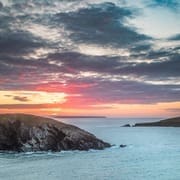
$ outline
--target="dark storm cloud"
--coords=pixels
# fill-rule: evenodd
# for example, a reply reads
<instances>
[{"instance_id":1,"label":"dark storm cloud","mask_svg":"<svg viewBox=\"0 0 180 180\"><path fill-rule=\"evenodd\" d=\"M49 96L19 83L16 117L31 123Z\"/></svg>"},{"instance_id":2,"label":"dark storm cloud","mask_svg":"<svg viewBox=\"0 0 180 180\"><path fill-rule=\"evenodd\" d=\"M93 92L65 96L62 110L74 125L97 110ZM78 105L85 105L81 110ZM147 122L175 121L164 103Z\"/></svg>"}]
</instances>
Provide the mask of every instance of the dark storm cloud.
<instances>
[{"instance_id":1,"label":"dark storm cloud","mask_svg":"<svg viewBox=\"0 0 180 180\"><path fill-rule=\"evenodd\" d=\"M138 58L151 60L153 59L158 60L159 58L163 58L171 56L175 54L179 54L179 49L180 47L176 46L178 47L164 48L162 48L157 50L153 50L150 44L146 45L138 46L136 47L131 49L132 52L130 56L133 58L140 59Z\"/></svg>"},{"instance_id":2,"label":"dark storm cloud","mask_svg":"<svg viewBox=\"0 0 180 180\"><path fill-rule=\"evenodd\" d=\"M134 66L128 66L124 68L124 72L132 73L136 75L144 75L152 77L156 77L157 79L166 78L168 79L168 77L179 77L180 75L180 62L179 60L180 56L179 54L175 54L165 58L167 58L167 60L163 61L158 61L151 63L141 63L137 64Z\"/></svg>"},{"instance_id":3,"label":"dark storm cloud","mask_svg":"<svg viewBox=\"0 0 180 180\"><path fill-rule=\"evenodd\" d=\"M169 56L168 52L164 51L165 52L150 52L148 56L152 58L157 58L154 62L150 63L144 62L140 63L132 62L126 62L129 60L125 57L121 56L123 57L116 56L118 57L98 56L89 56L78 53L72 52L56 54L50 55L49 58L52 59L56 60L58 62L62 62L62 68L67 69L73 69L76 74L79 71L91 71L99 73L107 73L112 75L115 74L124 75L147 76L150 78L157 77L155 78L162 77L167 77L165 78L171 77L175 77L180 76L180 62L179 60L180 56L178 53L170 54ZM157 61L159 60L157 59L162 57L166 57L164 61Z\"/></svg>"},{"instance_id":4,"label":"dark storm cloud","mask_svg":"<svg viewBox=\"0 0 180 180\"><path fill-rule=\"evenodd\" d=\"M27 72L29 73L34 70L39 66L40 67L41 65L38 61L38 63L32 60L29 60L17 57L1 56L0 57L0 73L1 77L4 76L9 77L13 77L11 76L17 77L24 72L24 73ZM43 63L42 64L43 66Z\"/></svg>"},{"instance_id":5,"label":"dark storm cloud","mask_svg":"<svg viewBox=\"0 0 180 180\"><path fill-rule=\"evenodd\" d=\"M169 40L178 41L180 41L180 34L177 34L169 38Z\"/></svg>"},{"instance_id":6,"label":"dark storm cloud","mask_svg":"<svg viewBox=\"0 0 180 180\"><path fill-rule=\"evenodd\" d=\"M119 7L112 3L104 3L102 4L94 5L88 8L83 8L76 12L64 13L60 13L56 14L54 20L57 24L60 23L64 23L64 25L68 30L72 31L71 37L75 42L96 43L94 44L112 45L116 46L121 47L131 46L131 44L144 40L150 39L149 37L142 34L136 32L136 29L129 27L124 24L127 18L132 18L134 14L133 9L128 9Z\"/></svg>"},{"instance_id":7,"label":"dark storm cloud","mask_svg":"<svg viewBox=\"0 0 180 180\"><path fill-rule=\"evenodd\" d=\"M35 37L31 34L27 32L19 31L16 32L12 31L7 31L3 32L0 32L0 51L1 55L4 54L8 54L9 56L18 55L23 55L34 50L35 49L39 47L43 47L44 46L42 40L39 38Z\"/></svg>"},{"instance_id":8,"label":"dark storm cloud","mask_svg":"<svg viewBox=\"0 0 180 180\"><path fill-rule=\"evenodd\" d=\"M0 9L4 8L3 7L3 5L1 1L0 3Z\"/></svg>"},{"instance_id":9,"label":"dark storm cloud","mask_svg":"<svg viewBox=\"0 0 180 180\"><path fill-rule=\"evenodd\" d=\"M48 57L51 59L56 60L57 64L59 62L63 62L62 67L65 69L74 69L76 73L76 71L86 71L103 72L109 72L114 71L114 68L116 68L121 65L120 59L122 58L120 57L115 57L99 56L95 56L85 55L80 53L72 52L69 52L65 53L61 53L53 54Z\"/></svg>"}]
</instances>

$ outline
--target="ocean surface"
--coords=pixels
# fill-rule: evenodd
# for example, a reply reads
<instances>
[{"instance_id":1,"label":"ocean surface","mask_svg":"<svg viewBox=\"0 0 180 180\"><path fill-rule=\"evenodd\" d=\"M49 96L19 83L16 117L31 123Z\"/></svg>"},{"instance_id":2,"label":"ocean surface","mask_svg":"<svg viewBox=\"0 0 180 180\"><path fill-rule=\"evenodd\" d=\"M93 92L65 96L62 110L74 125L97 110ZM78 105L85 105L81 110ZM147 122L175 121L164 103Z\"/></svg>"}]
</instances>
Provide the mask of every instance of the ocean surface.
<instances>
[{"instance_id":1,"label":"ocean surface","mask_svg":"<svg viewBox=\"0 0 180 180\"><path fill-rule=\"evenodd\" d=\"M62 121L76 125L94 134L98 137L114 145L113 147L103 150L92 150L85 152L73 151L54 153L50 152L44 153L36 152L38 153L0 153L0 180L180 180L180 128L166 127L120 127L123 125L129 123L133 124L136 122L155 121L160 119L135 119L102 118L98 119L60 119ZM124 148L119 148L119 144L125 144L128 146Z\"/></svg>"}]
</instances>

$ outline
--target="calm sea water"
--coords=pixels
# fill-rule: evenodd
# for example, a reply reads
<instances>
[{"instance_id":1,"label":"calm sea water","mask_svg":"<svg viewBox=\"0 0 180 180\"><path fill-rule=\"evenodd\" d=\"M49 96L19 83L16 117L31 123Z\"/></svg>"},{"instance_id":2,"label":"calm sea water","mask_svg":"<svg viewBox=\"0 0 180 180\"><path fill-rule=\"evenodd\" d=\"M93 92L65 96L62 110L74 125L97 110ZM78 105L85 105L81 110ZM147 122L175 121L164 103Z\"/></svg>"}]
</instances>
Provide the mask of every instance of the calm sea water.
<instances>
[{"instance_id":1,"label":"calm sea water","mask_svg":"<svg viewBox=\"0 0 180 180\"><path fill-rule=\"evenodd\" d=\"M63 119L62 121L76 125L93 133L99 138L116 145L110 148L100 151L91 150L87 152L74 151L55 153L47 152L49 153L22 153L18 154L10 153L0 153L0 180L180 180L180 128L150 127L123 128L121 125L128 123L134 124L135 122L146 121L154 121L158 119L111 119L108 118L104 119ZM126 144L127 148L119 148L119 144Z\"/></svg>"}]
</instances>

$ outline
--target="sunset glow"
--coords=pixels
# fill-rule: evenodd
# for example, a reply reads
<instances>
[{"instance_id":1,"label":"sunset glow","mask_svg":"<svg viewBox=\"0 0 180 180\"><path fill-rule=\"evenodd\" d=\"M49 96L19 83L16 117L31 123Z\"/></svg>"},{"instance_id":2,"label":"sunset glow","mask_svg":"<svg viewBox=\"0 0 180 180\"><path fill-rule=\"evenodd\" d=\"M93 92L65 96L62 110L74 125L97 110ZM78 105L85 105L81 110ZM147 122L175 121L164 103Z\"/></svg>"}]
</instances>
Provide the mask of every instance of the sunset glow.
<instances>
[{"instance_id":1,"label":"sunset glow","mask_svg":"<svg viewBox=\"0 0 180 180\"><path fill-rule=\"evenodd\" d=\"M48 1L48 4L44 1L36 2L38 1L9 1L3 0L0 7L0 113L25 113L47 115L96 115L114 117L161 117L178 116L180 111L180 35L179 33L180 25L177 20L180 19L179 6L156 1L149 2L143 1L136 3L129 1L114 1L108 2L101 0L96 2L89 0L81 2L69 1Z\"/></svg>"},{"instance_id":2,"label":"sunset glow","mask_svg":"<svg viewBox=\"0 0 180 180\"><path fill-rule=\"evenodd\" d=\"M58 103L60 104L65 102L66 101L65 99L66 95L63 93L50 93L39 91L0 91L0 97L2 104L6 105L17 104L35 104L33 105L42 104L54 104Z\"/></svg>"}]
</instances>

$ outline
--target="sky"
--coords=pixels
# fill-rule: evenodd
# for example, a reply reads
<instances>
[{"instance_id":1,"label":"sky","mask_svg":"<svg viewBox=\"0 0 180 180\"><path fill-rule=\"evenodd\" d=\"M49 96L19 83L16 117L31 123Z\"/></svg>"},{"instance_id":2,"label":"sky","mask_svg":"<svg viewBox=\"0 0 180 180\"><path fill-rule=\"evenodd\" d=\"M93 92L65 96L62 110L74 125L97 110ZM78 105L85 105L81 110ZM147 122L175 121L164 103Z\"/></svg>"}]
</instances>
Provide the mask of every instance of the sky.
<instances>
[{"instance_id":1,"label":"sky","mask_svg":"<svg viewBox=\"0 0 180 180\"><path fill-rule=\"evenodd\" d=\"M141 0L137 1L125 0L60 0L0 0L0 113L24 113L46 115L92 115L114 117L170 117L180 115L180 4L180 0Z\"/></svg>"}]
</instances>

